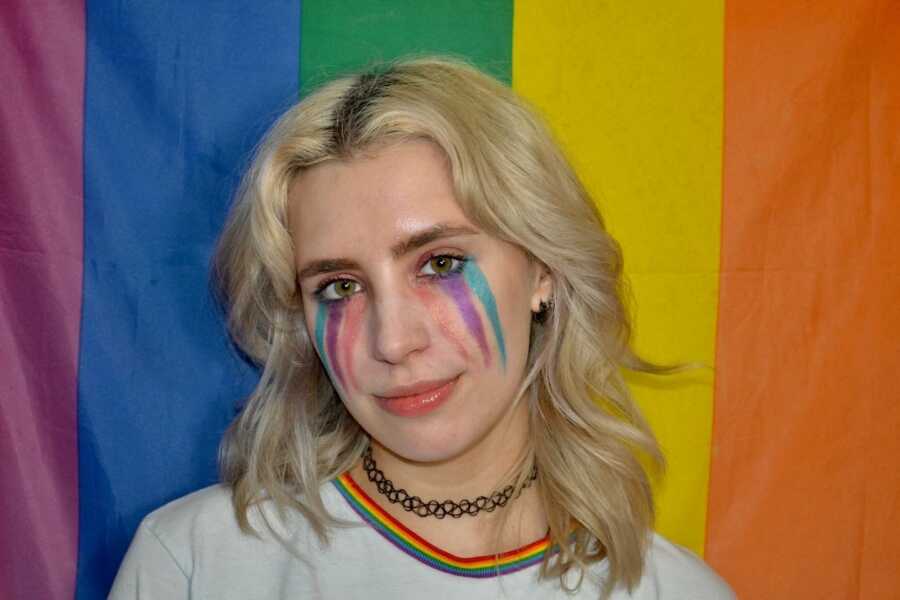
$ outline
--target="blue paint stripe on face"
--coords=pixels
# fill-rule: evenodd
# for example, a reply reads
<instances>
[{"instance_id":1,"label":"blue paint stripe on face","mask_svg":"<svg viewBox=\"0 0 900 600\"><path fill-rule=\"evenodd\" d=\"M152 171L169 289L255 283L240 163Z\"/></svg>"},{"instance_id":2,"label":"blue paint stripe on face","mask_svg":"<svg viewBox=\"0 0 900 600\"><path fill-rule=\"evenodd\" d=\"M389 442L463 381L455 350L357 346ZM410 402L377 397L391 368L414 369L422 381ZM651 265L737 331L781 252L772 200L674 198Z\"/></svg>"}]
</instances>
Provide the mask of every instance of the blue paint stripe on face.
<instances>
[{"instance_id":1,"label":"blue paint stripe on face","mask_svg":"<svg viewBox=\"0 0 900 600\"><path fill-rule=\"evenodd\" d=\"M330 372L324 339L327 320L329 313L328 307L326 303L320 302L317 310L315 328L315 344L323 364L330 375Z\"/></svg>"},{"instance_id":2,"label":"blue paint stripe on face","mask_svg":"<svg viewBox=\"0 0 900 600\"><path fill-rule=\"evenodd\" d=\"M474 294L478 297L486 312L488 317L491 322L496 339L503 367L505 368L506 364L506 352L504 339L499 316L495 299L488 282L484 274L471 259L466 264L463 270L463 274L466 282Z\"/></svg>"}]
</instances>

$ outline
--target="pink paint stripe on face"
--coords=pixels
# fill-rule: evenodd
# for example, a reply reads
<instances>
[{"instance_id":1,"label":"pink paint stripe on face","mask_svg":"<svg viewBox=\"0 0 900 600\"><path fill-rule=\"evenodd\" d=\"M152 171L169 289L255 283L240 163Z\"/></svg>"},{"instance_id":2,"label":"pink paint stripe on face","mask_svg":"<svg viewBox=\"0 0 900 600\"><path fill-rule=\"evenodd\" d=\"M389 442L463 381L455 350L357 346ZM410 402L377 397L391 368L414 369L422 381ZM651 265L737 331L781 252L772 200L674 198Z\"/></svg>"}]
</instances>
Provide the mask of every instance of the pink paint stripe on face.
<instances>
[{"instance_id":1,"label":"pink paint stripe on face","mask_svg":"<svg viewBox=\"0 0 900 600\"><path fill-rule=\"evenodd\" d=\"M426 287L420 287L415 290L418 297L425 306L431 316L438 325L441 331L445 336L452 343L463 358L468 361L469 355L458 327L449 316L445 305L438 296Z\"/></svg>"},{"instance_id":2,"label":"pink paint stripe on face","mask_svg":"<svg viewBox=\"0 0 900 600\"><path fill-rule=\"evenodd\" d=\"M328 307L328 318L326 326L326 344L328 359L333 374L341 388L346 390L345 382L338 350L338 336L343 319L344 303L340 302L333 302Z\"/></svg>"},{"instance_id":3,"label":"pink paint stripe on face","mask_svg":"<svg viewBox=\"0 0 900 600\"><path fill-rule=\"evenodd\" d=\"M448 277L440 281L440 286L454 301L471 335L476 338L485 360L485 365L489 367L491 363L491 354L485 334L481 317L472 301L471 291L462 277Z\"/></svg>"},{"instance_id":4,"label":"pink paint stripe on face","mask_svg":"<svg viewBox=\"0 0 900 600\"><path fill-rule=\"evenodd\" d=\"M355 377L353 357L353 352L360 328L364 311L364 303L358 294L348 301L344 311L343 322L340 339L340 356L343 368L349 384L353 389L358 389L358 384Z\"/></svg>"}]
</instances>

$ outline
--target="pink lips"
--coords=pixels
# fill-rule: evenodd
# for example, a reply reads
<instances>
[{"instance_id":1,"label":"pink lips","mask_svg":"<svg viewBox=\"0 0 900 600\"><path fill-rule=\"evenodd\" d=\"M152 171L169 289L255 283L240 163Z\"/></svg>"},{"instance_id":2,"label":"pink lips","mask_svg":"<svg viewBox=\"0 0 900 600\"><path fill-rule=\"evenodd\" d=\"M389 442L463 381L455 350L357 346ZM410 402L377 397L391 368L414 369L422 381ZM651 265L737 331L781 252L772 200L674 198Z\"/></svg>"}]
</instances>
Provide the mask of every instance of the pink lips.
<instances>
[{"instance_id":1,"label":"pink lips","mask_svg":"<svg viewBox=\"0 0 900 600\"><path fill-rule=\"evenodd\" d=\"M393 389L383 396L375 396L378 405L385 410L397 416L410 417L423 415L435 410L448 399L459 377L455 377L448 380L423 382L410 386L406 386Z\"/></svg>"}]
</instances>

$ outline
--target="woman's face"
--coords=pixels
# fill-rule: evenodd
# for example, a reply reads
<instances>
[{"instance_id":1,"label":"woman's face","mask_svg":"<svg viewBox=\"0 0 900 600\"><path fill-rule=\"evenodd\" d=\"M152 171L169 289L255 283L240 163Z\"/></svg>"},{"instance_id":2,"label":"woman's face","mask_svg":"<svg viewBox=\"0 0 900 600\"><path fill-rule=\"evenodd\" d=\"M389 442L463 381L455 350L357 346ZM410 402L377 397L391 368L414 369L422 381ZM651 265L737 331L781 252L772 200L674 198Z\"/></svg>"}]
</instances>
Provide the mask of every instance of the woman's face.
<instances>
[{"instance_id":1,"label":"woman's face","mask_svg":"<svg viewBox=\"0 0 900 600\"><path fill-rule=\"evenodd\" d=\"M310 168L295 179L289 191L289 218L308 334L349 412L377 442L407 460L430 462L450 459L506 432L505 424L515 422L508 410L522 379L528 350L531 314L550 293L550 278L518 248L483 233L465 217L456 202L445 158L431 142L409 141L380 149L371 156L347 161L332 161Z\"/></svg>"}]
</instances>

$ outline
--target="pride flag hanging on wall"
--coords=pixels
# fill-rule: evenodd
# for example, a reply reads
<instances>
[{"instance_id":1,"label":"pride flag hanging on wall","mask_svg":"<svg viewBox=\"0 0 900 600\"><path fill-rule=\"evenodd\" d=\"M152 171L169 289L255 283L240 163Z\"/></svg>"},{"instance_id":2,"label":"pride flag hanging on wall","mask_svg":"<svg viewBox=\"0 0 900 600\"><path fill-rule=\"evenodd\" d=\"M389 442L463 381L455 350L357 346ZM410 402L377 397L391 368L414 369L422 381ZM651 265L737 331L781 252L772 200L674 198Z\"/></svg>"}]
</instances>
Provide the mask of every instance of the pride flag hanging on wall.
<instances>
[{"instance_id":1,"label":"pride flag hanging on wall","mask_svg":"<svg viewBox=\"0 0 900 600\"><path fill-rule=\"evenodd\" d=\"M305 92L335 73L410 53L449 53L465 57L512 85L546 116L624 248L637 314L636 346L651 361L702 361L713 367L662 381L637 376L629 380L669 456L669 474L658 490L660 532L703 555L744 598L896 598L900 560L900 406L894 380L900 368L900 116L900 4L886 0L786 4L756 0L707 0L677 6L658 2L435 1L111 2L12 2L0 8L0 123L0 598L104 598L137 523L149 510L215 480L215 451L220 435L257 376L231 349L207 287L210 251L253 145L276 116Z\"/></svg>"}]
</instances>

